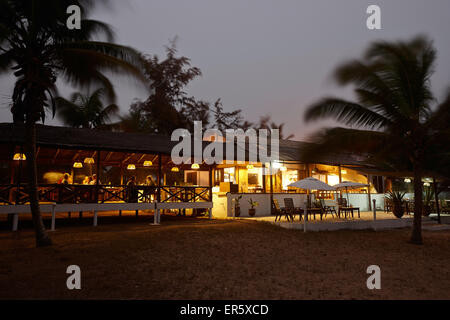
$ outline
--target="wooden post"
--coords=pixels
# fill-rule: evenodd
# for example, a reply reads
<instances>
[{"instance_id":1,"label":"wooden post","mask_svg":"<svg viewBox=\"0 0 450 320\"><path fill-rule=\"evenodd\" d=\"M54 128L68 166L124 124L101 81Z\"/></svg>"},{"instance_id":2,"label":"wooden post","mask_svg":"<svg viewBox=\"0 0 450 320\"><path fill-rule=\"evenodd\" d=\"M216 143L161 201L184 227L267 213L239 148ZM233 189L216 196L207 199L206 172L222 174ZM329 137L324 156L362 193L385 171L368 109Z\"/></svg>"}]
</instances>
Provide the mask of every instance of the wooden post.
<instances>
[{"instance_id":1,"label":"wooden post","mask_svg":"<svg viewBox=\"0 0 450 320\"><path fill-rule=\"evenodd\" d=\"M157 180L158 178L157 187L158 185L157 192L157 201L158 203L161 202L161 183L162 167L162 163L161 154L158 154L158 173Z\"/></svg>"},{"instance_id":2,"label":"wooden post","mask_svg":"<svg viewBox=\"0 0 450 320\"><path fill-rule=\"evenodd\" d=\"M339 174L339 183L342 183L342 178L341 165L338 166Z\"/></svg>"},{"instance_id":3,"label":"wooden post","mask_svg":"<svg viewBox=\"0 0 450 320\"><path fill-rule=\"evenodd\" d=\"M14 185L15 169L15 165L14 160L10 160L10 185L13 186ZM10 190L9 193L9 198L8 200L12 203L14 202L14 198L13 189L12 186Z\"/></svg>"},{"instance_id":4,"label":"wooden post","mask_svg":"<svg viewBox=\"0 0 450 320\"><path fill-rule=\"evenodd\" d=\"M266 176L267 175L263 174L262 178L263 182L263 192L264 194L267 193L266 182ZM266 172L266 165L264 162L263 167L263 173L266 173L265 170Z\"/></svg>"},{"instance_id":5,"label":"wooden post","mask_svg":"<svg viewBox=\"0 0 450 320\"><path fill-rule=\"evenodd\" d=\"M55 213L56 215L55 210L55 204L53 204L52 209L51 227L51 231L55 231L55 218L56 220Z\"/></svg>"},{"instance_id":6,"label":"wooden post","mask_svg":"<svg viewBox=\"0 0 450 320\"><path fill-rule=\"evenodd\" d=\"M368 184L368 198L369 206L369 210L372 210L371 198L371 194L370 185L371 175L369 175L367 176Z\"/></svg>"},{"instance_id":7,"label":"wooden post","mask_svg":"<svg viewBox=\"0 0 450 320\"><path fill-rule=\"evenodd\" d=\"M19 160L19 165L17 181L16 196L16 200L15 198L16 205L20 203L20 186L21 182L22 164L23 160ZM24 151L23 150L23 146L21 146L20 149L20 154L22 155Z\"/></svg>"},{"instance_id":8,"label":"wooden post","mask_svg":"<svg viewBox=\"0 0 450 320\"><path fill-rule=\"evenodd\" d=\"M433 177L433 184L435 196L436 207L437 211L438 219L438 223L441 224L440 208L438 194L437 182L435 177Z\"/></svg>"},{"instance_id":9,"label":"wooden post","mask_svg":"<svg viewBox=\"0 0 450 320\"><path fill-rule=\"evenodd\" d=\"M272 215L273 213L273 187L272 166L272 162L270 162L269 165L270 183L270 211Z\"/></svg>"},{"instance_id":10,"label":"wooden post","mask_svg":"<svg viewBox=\"0 0 450 320\"><path fill-rule=\"evenodd\" d=\"M375 222L376 219L376 199L373 199L373 216Z\"/></svg>"},{"instance_id":11,"label":"wooden post","mask_svg":"<svg viewBox=\"0 0 450 320\"><path fill-rule=\"evenodd\" d=\"M100 172L100 151L97 151L97 170L96 177L97 175L96 184L96 201L98 204L99 200L99 190Z\"/></svg>"},{"instance_id":12,"label":"wooden post","mask_svg":"<svg viewBox=\"0 0 450 320\"><path fill-rule=\"evenodd\" d=\"M212 169L210 166L209 171L209 200L212 201L213 201L213 196L212 189L213 185L212 180L213 175L212 174Z\"/></svg>"},{"instance_id":13,"label":"wooden post","mask_svg":"<svg viewBox=\"0 0 450 320\"><path fill-rule=\"evenodd\" d=\"M123 186L124 184L124 178L123 180L124 176L123 178L124 174L124 168L122 164L120 166L120 185Z\"/></svg>"}]
</instances>

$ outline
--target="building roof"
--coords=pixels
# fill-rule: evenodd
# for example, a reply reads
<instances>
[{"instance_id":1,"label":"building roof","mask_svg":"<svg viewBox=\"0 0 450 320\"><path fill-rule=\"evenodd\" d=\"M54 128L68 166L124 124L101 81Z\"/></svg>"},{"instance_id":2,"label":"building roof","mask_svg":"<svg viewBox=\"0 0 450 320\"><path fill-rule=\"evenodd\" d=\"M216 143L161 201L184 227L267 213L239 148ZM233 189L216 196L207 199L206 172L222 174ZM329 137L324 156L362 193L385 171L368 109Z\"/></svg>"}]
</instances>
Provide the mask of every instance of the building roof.
<instances>
[{"instance_id":1,"label":"building roof","mask_svg":"<svg viewBox=\"0 0 450 320\"><path fill-rule=\"evenodd\" d=\"M307 148L312 145L311 143L298 141L286 140L280 140L280 160L284 161L293 162L304 162L324 164L331 165L347 165L360 166L365 158L361 156L353 154L347 153L336 153L329 155L319 155L311 157L305 158L303 152Z\"/></svg>"},{"instance_id":2,"label":"building roof","mask_svg":"<svg viewBox=\"0 0 450 320\"><path fill-rule=\"evenodd\" d=\"M161 135L140 133L129 133L100 130L75 128L41 125L37 125L37 146L47 148L94 151L100 151L119 152L137 154L157 154L170 155L172 148L179 142L175 141L171 141L170 137ZM285 162L300 162L319 163L331 165L361 165L363 158L352 154L336 154L325 156L319 155L306 161L302 156L302 151L311 144L310 143L298 141L286 140L280 140L279 147L279 160ZM24 141L25 131L24 126L20 124L6 123L0 123L0 144L12 146L17 145L23 145ZM203 142L203 148L210 143L211 142ZM248 159L248 148L246 148L246 156ZM224 144L224 154L227 151ZM235 157L238 155L235 150Z\"/></svg>"},{"instance_id":3,"label":"building roof","mask_svg":"<svg viewBox=\"0 0 450 320\"><path fill-rule=\"evenodd\" d=\"M169 154L176 142L170 141L170 137L159 135L136 133L127 133L88 129L41 125L37 125L37 145L43 147L92 150L143 153L158 153ZM19 145L23 144L25 132L23 125L8 123L0 123L0 143L15 144Z\"/></svg>"}]
</instances>

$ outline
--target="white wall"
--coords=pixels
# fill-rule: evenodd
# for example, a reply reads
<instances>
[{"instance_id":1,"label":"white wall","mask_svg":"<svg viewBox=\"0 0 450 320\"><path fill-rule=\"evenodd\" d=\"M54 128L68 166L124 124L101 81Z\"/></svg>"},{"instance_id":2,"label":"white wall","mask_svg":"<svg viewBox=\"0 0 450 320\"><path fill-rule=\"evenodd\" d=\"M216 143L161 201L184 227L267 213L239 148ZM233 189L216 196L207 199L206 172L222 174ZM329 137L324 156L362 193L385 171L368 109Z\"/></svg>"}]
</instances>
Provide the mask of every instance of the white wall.
<instances>
[{"instance_id":1,"label":"white wall","mask_svg":"<svg viewBox=\"0 0 450 320\"><path fill-rule=\"evenodd\" d=\"M241 217L248 217L248 210L250 206L248 202L251 199L259 203L259 204L256 208L256 216L270 216L271 214L270 194L259 194L242 194L242 198L240 201ZM228 193L226 196L218 196L216 193L213 197L214 205L213 216L217 218L234 217L234 212L233 199L241 195ZM294 202L295 207L305 208L307 198L307 194L297 194L280 193L276 194L273 194L273 198L278 200L281 207L284 207L284 198L292 198ZM369 211L369 205L368 194L363 194L349 193L349 203L355 207L359 207L361 211ZM377 199L376 206L378 210L384 210L384 194L371 194L371 199ZM337 205L335 201L327 200L325 202L328 206ZM311 196L311 201L313 201L315 197Z\"/></svg>"},{"instance_id":2,"label":"white wall","mask_svg":"<svg viewBox=\"0 0 450 320\"><path fill-rule=\"evenodd\" d=\"M370 211L368 194L366 193L349 193L348 197L349 199L349 204L350 204L354 207L359 207L361 211ZM383 211L384 208L384 199L385 195L383 194L371 194L371 201L376 198L376 207ZM347 199L347 194L343 192L342 196Z\"/></svg>"},{"instance_id":3,"label":"white wall","mask_svg":"<svg viewBox=\"0 0 450 320\"><path fill-rule=\"evenodd\" d=\"M257 194L242 194L242 198L240 201L241 217L248 217L248 210L250 207L248 200L252 199L260 204L255 208L256 212L255 216L271 216L271 211L270 194ZM284 198L292 198L296 207L304 208L306 201L306 194L274 194L273 197L279 201L281 207L284 207ZM227 204L227 217L234 217L234 208L232 199L238 197L240 194L232 194L228 193L227 196L228 199Z\"/></svg>"},{"instance_id":4,"label":"white wall","mask_svg":"<svg viewBox=\"0 0 450 320\"><path fill-rule=\"evenodd\" d=\"M228 198L224 195L220 196L218 194L214 193L213 194L213 208L212 213L214 218L226 218L228 214L227 211L227 202Z\"/></svg>"},{"instance_id":5,"label":"white wall","mask_svg":"<svg viewBox=\"0 0 450 320\"><path fill-rule=\"evenodd\" d=\"M249 200L251 199L259 204L256 208L256 212L255 216L265 216L270 215L270 194L242 194L242 198L240 200L240 217L248 217L248 209L250 209ZM234 216L233 210L234 210L232 199L238 197L240 194L232 194L228 193L227 196L229 200L228 203L229 204L228 208L227 213L230 218Z\"/></svg>"}]
</instances>

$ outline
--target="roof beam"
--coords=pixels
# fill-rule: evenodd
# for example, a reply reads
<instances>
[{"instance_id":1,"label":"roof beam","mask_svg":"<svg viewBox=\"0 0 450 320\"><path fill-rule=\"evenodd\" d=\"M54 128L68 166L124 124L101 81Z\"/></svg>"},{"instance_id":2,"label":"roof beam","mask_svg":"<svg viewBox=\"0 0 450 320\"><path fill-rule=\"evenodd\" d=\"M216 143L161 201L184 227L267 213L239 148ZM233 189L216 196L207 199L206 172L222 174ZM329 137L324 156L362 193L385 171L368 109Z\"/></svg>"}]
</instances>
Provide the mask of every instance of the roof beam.
<instances>
[{"instance_id":1,"label":"roof beam","mask_svg":"<svg viewBox=\"0 0 450 320\"><path fill-rule=\"evenodd\" d=\"M52 163L55 163L56 159L58 156L61 150L62 149L57 149L57 150L52 160Z\"/></svg>"},{"instance_id":2,"label":"roof beam","mask_svg":"<svg viewBox=\"0 0 450 320\"><path fill-rule=\"evenodd\" d=\"M109 152L106 157L105 160L105 162L109 160L113 153L114 152Z\"/></svg>"},{"instance_id":3,"label":"roof beam","mask_svg":"<svg viewBox=\"0 0 450 320\"><path fill-rule=\"evenodd\" d=\"M126 162L135 155L135 153L131 153L130 155L125 158L122 162L123 165L125 162Z\"/></svg>"},{"instance_id":4,"label":"roof beam","mask_svg":"<svg viewBox=\"0 0 450 320\"><path fill-rule=\"evenodd\" d=\"M73 158L72 157L72 161L73 161L77 160L82 151L80 150L78 150L75 154Z\"/></svg>"},{"instance_id":5,"label":"roof beam","mask_svg":"<svg viewBox=\"0 0 450 320\"><path fill-rule=\"evenodd\" d=\"M138 159L137 163L141 162L141 161L146 155L147 154L142 154L142 156Z\"/></svg>"}]
</instances>

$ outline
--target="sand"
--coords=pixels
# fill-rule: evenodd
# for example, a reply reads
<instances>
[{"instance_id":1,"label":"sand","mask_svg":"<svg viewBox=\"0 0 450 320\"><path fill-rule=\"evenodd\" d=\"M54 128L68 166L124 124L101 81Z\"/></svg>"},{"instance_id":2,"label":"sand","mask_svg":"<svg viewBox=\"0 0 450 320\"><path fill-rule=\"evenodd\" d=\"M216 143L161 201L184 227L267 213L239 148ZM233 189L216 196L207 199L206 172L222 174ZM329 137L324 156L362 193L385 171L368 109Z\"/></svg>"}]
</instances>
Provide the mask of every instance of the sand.
<instances>
[{"instance_id":1,"label":"sand","mask_svg":"<svg viewBox=\"0 0 450 320\"><path fill-rule=\"evenodd\" d=\"M35 249L32 229L22 230L15 234L7 230L0 230L0 299L450 299L450 231L424 231L424 245L420 246L407 243L411 231L407 229L377 232L371 231L349 231L306 233L300 231L283 229L265 222L197 219L186 217L163 217L162 226L150 226L151 217L141 217L136 220L103 221L97 228L87 225L65 225L51 233L55 246ZM82 274L81 290L67 290L66 285L66 267L72 264L80 266ZM368 290L366 284L368 266L374 264L381 267L381 290Z\"/></svg>"}]
</instances>

